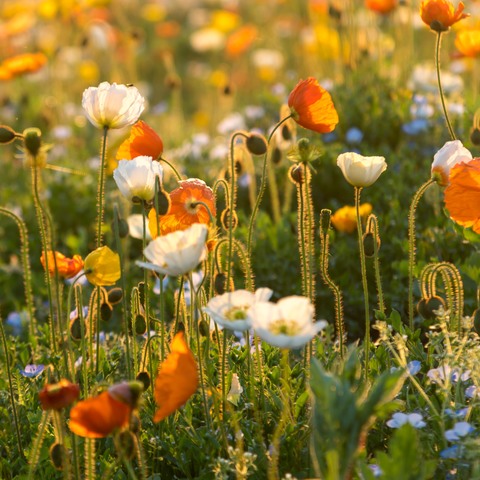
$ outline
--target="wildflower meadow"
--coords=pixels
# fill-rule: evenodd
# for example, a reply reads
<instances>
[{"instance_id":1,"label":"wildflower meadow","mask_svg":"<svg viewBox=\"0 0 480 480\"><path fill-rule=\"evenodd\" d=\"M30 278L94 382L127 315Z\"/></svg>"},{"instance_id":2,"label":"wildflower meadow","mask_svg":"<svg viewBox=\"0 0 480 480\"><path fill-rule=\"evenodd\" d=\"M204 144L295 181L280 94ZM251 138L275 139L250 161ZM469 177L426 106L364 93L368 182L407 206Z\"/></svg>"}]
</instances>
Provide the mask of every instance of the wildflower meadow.
<instances>
[{"instance_id":1,"label":"wildflower meadow","mask_svg":"<svg viewBox=\"0 0 480 480\"><path fill-rule=\"evenodd\" d=\"M0 479L18 479L389 480L480 479L480 157L480 2L471 0L3 0L0 11Z\"/></svg>"}]
</instances>

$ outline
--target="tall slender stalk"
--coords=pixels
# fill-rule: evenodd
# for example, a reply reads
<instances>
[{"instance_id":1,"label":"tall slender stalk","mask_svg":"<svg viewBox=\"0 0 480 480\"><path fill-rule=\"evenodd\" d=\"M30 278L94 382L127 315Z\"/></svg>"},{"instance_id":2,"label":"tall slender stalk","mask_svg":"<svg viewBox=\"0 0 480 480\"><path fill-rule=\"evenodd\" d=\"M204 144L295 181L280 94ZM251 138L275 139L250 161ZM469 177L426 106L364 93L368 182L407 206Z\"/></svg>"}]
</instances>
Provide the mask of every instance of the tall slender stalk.
<instances>
[{"instance_id":1,"label":"tall slender stalk","mask_svg":"<svg viewBox=\"0 0 480 480\"><path fill-rule=\"evenodd\" d=\"M101 155L98 180L97 195L97 225L96 238L97 248L101 247L103 242L102 227L103 223L104 211L104 199L105 177L105 162L106 158L107 138L108 128L106 125L103 129L102 143L101 150Z\"/></svg>"},{"instance_id":2,"label":"tall slender stalk","mask_svg":"<svg viewBox=\"0 0 480 480\"><path fill-rule=\"evenodd\" d=\"M357 225L358 241L361 266L361 272L364 297L365 319L365 339L364 343L365 357L365 378L368 379L369 369L370 343L370 323L369 300L368 285L367 280L365 255L363 241L363 235L360 211L360 197L362 188L355 187L355 201Z\"/></svg>"},{"instance_id":3,"label":"tall slender stalk","mask_svg":"<svg viewBox=\"0 0 480 480\"><path fill-rule=\"evenodd\" d=\"M410 206L408 220L408 241L409 247L408 270L408 311L409 325L410 329L413 329L414 306L413 303L413 280L415 264L415 217L416 209L421 198L425 192L435 181L434 179L430 179L422 185L414 195Z\"/></svg>"},{"instance_id":4,"label":"tall slender stalk","mask_svg":"<svg viewBox=\"0 0 480 480\"><path fill-rule=\"evenodd\" d=\"M455 140L456 138L455 134L449 119L448 112L446 107L443 89L441 81L440 64L440 52L441 48L442 32L437 32L437 36L435 50L435 61L437 78L439 93L444 115L448 130L451 137L451 140Z\"/></svg>"}]
</instances>

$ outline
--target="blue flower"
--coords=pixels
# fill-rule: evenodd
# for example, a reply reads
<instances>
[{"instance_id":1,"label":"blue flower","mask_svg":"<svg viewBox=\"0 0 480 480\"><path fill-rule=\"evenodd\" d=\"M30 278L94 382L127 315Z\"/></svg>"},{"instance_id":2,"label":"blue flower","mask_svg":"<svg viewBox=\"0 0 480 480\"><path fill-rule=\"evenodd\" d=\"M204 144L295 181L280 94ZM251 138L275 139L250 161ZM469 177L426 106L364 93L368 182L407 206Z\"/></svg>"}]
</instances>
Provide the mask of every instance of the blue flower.
<instances>
[{"instance_id":1,"label":"blue flower","mask_svg":"<svg viewBox=\"0 0 480 480\"><path fill-rule=\"evenodd\" d=\"M471 433L475 429L467 422L458 422L454 424L454 428L449 430L445 431L445 437L447 440L452 442L457 441Z\"/></svg>"},{"instance_id":2,"label":"blue flower","mask_svg":"<svg viewBox=\"0 0 480 480\"><path fill-rule=\"evenodd\" d=\"M407 369L411 376L412 375L413 376L417 374L421 369L421 362L417 360L413 360L407 364Z\"/></svg>"},{"instance_id":3,"label":"blue flower","mask_svg":"<svg viewBox=\"0 0 480 480\"><path fill-rule=\"evenodd\" d=\"M415 428L422 428L427 424L423 420L422 414L415 413L407 414L399 412L393 414L392 418L385 424L391 428L399 428L408 423Z\"/></svg>"},{"instance_id":4,"label":"blue flower","mask_svg":"<svg viewBox=\"0 0 480 480\"><path fill-rule=\"evenodd\" d=\"M37 364L29 364L25 366L25 369L20 369L20 373L24 376L29 378L33 378L41 374L43 371L45 367L43 364L35 365Z\"/></svg>"},{"instance_id":5,"label":"blue flower","mask_svg":"<svg viewBox=\"0 0 480 480\"><path fill-rule=\"evenodd\" d=\"M461 452L459 447L458 445L454 445L452 446L447 448L440 452L440 457L446 459L457 459Z\"/></svg>"}]
</instances>

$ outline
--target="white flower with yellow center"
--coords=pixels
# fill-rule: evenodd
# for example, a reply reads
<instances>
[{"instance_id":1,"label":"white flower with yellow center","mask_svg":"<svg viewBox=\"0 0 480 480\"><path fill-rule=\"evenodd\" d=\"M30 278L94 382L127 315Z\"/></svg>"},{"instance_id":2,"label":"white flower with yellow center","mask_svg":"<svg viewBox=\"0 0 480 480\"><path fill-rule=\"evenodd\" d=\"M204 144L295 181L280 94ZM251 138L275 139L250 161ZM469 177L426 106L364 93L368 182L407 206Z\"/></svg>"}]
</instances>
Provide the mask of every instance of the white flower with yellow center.
<instances>
[{"instance_id":1,"label":"white flower with yellow center","mask_svg":"<svg viewBox=\"0 0 480 480\"><path fill-rule=\"evenodd\" d=\"M252 326L257 335L263 340L272 345L282 348L294 349L301 347L314 338L317 333L326 327L327 322L323 320L313 322L314 312L314 308L309 299L301 296L291 296L281 299L277 303L265 302L257 302L250 308L248 312L252 319Z\"/></svg>"},{"instance_id":2,"label":"white flower with yellow center","mask_svg":"<svg viewBox=\"0 0 480 480\"><path fill-rule=\"evenodd\" d=\"M269 300L273 292L267 288L260 288L254 293L244 290L238 290L231 292L227 292L221 295L213 297L203 309L217 324L224 328L236 331L244 331L252 327L252 322L248 312L250 308L255 302L260 301L264 302Z\"/></svg>"},{"instance_id":3,"label":"white flower with yellow center","mask_svg":"<svg viewBox=\"0 0 480 480\"><path fill-rule=\"evenodd\" d=\"M337 164L341 170L346 180L355 187L361 188L370 186L378 179L382 172L386 170L387 166L384 157L378 156L363 156L354 152L349 152L338 155Z\"/></svg>"},{"instance_id":4,"label":"white flower with yellow center","mask_svg":"<svg viewBox=\"0 0 480 480\"><path fill-rule=\"evenodd\" d=\"M208 227L203 224L195 223L185 230L177 231L161 236L150 242L144 250L144 254L149 262L136 261L136 265L164 274L174 276L184 275L196 268L201 261L205 258L207 251L206 246L206 242L208 231Z\"/></svg>"}]
</instances>

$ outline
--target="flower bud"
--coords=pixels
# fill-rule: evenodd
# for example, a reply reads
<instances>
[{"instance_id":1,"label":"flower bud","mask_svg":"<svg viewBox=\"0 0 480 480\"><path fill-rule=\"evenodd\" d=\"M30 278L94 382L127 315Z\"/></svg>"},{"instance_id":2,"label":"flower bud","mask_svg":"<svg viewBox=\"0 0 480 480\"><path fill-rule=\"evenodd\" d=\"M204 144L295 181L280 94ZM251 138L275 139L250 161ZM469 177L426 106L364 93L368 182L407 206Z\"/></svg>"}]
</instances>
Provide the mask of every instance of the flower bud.
<instances>
[{"instance_id":1,"label":"flower bud","mask_svg":"<svg viewBox=\"0 0 480 480\"><path fill-rule=\"evenodd\" d=\"M112 305L114 305L120 303L123 297L123 290L120 288L112 288L108 293L108 302Z\"/></svg>"},{"instance_id":2,"label":"flower bud","mask_svg":"<svg viewBox=\"0 0 480 480\"><path fill-rule=\"evenodd\" d=\"M274 165L279 164L282 159L282 154L280 149L278 148L274 148L271 155L271 160Z\"/></svg>"},{"instance_id":3,"label":"flower bud","mask_svg":"<svg viewBox=\"0 0 480 480\"><path fill-rule=\"evenodd\" d=\"M250 133L246 141L246 146L249 152L254 155L264 155L267 151L268 146L265 138L261 135L254 133Z\"/></svg>"},{"instance_id":4,"label":"flower bud","mask_svg":"<svg viewBox=\"0 0 480 480\"><path fill-rule=\"evenodd\" d=\"M327 235L331 225L331 214L332 214L331 210L327 209L322 209L320 213L320 233L322 236Z\"/></svg>"},{"instance_id":5,"label":"flower bud","mask_svg":"<svg viewBox=\"0 0 480 480\"><path fill-rule=\"evenodd\" d=\"M373 257L375 253L375 241L376 243L377 252L380 247L380 239L377 235L376 239L375 236L372 232L366 232L363 236L363 242L364 252L366 257Z\"/></svg>"},{"instance_id":6,"label":"flower bud","mask_svg":"<svg viewBox=\"0 0 480 480\"><path fill-rule=\"evenodd\" d=\"M71 320L69 324L69 328L70 334L73 340L78 341L79 341L83 338L82 333L82 321L79 316L77 316ZM83 334L85 334L86 330L86 326L84 321L83 320L84 325L83 326Z\"/></svg>"},{"instance_id":7,"label":"flower bud","mask_svg":"<svg viewBox=\"0 0 480 480\"><path fill-rule=\"evenodd\" d=\"M171 202L169 194L162 189L160 190L159 190L155 199L154 198L155 210L157 214L158 215L166 215L168 212L170 208Z\"/></svg>"},{"instance_id":8,"label":"flower bud","mask_svg":"<svg viewBox=\"0 0 480 480\"><path fill-rule=\"evenodd\" d=\"M296 185L299 186L303 184L304 182L304 178L303 169L302 165L292 165L289 170L288 172L288 176L291 181Z\"/></svg>"},{"instance_id":9,"label":"flower bud","mask_svg":"<svg viewBox=\"0 0 480 480\"><path fill-rule=\"evenodd\" d=\"M134 327L135 325L135 333L138 335L143 335L145 334L147 329L146 320L144 316L140 314L137 314L135 318Z\"/></svg>"},{"instance_id":10,"label":"flower bud","mask_svg":"<svg viewBox=\"0 0 480 480\"><path fill-rule=\"evenodd\" d=\"M24 141L24 145L27 151L35 158L39 153L42 145L42 141L41 137L42 135L41 131L37 128L36 127L25 129L23 133Z\"/></svg>"},{"instance_id":11,"label":"flower bud","mask_svg":"<svg viewBox=\"0 0 480 480\"><path fill-rule=\"evenodd\" d=\"M229 230L230 228L233 230L237 227L238 223L238 219L237 215L235 211L233 211L233 215L230 215L230 210L231 209L227 208L222 212L221 217L221 221L222 225L225 230Z\"/></svg>"},{"instance_id":12,"label":"flower bud","mask_svg":"<svg viewBox=\"0 0 480 480\"><path fill-rule=\"evenodd\" d=\"M480 334L480 308L478 308L473 312L472 316L473 322L473 327L476 333L479 334Z\"/></svg>"},{"instance_id":13,"label":"flower bud","mask_svg":"<svg viewBox=\"0 0 480 480\"><path fill-rule=\"evenodd\" d=\"M130 430L126 430L119 433L116 439L118 448L121 453L122 458L126 458L127 460L131 460L135 457L137 445L135 436Z\"/></svg>"},{"instance_id":14,"label":"flower bud","mask_svg":"<svg viewBox=\"0 0 480 480\"><path fill-rule=\"evenodd\" d=\"M142 383L144 387L144 391L148 390L149 387L151 383L151 381L149 373L146 371L141 371L143 372L139 372L136 378L136 380Z\"/></svg>"},{"instance_id":15,"label":"flower bud","mask_svg":"<svg viewBox=\"0 0 480 480\"><path fill-rule=\"evenodd\" d=\"M208 321L202 320L199 322L199 331L200 335L205 337L209 336L210 328Z\"/></svg>"},{"instance_id":16,"label":"flower bud","mask_svg":"<svg viewBox=\"0 0 480 480\"><path fill-rule=\"evenodd\" d=\"M477 146L480 145L480 129L476 127L475 127L471 129L470 134L470 140L472 143L472 144Z\"/></svg>"},{"instance_id":17,"label":"flower bud","mask_svg":"<svg viewBox=\"0 0 480 480\"><path fill-rule=\"evenodd\" d=\"M101 304L100 309L100 316L101 320L107 322L111 319L113 312L112 306L109 303L105 302Z\"/></svg>"},{"instance_id":18,"label":"flower bud","mask_svg":"<svg viewBox=\"0 0 480 480\"><path fill-rule=\"evenodd\" d=\"M4 125L0 125L0 144L8 144L14 141L16 137L16 133L11 127Z\"/></svg>"},{"instance_id":19,"label":"flower bud","mask_svg":"<svg viewBox=\"0 0 480 480\"><path fill-rule=\"evenodd\" d=\"M220 272L215 275L214 282L214 287L215 291L218 295L222 295L226 290L225 286L226 282L226 275L222 272Z\"/></svg>"},{"instance_id":20,"label":"flower bud","mask_svg":"<svg viewBox=\"0 0 480 480\"><path fill-rule=\"evenodd\" d=\"M60 443L56 442L51 446L49 453L50 458L55 469L58 470L63 470L64 459L67 455L67 451L64 445Z\"/></svg>"},{"instance_id":21,"label":"flower bud","mask_svg":"<svg viewBox=\"0 0 480 480\"><path fill-rule=\"evenodd\" d=\"M128 382L124 381L124 382L119 383L112 386L108 389L108 393L115 399L119 401L123 402L135 409L141 394L144 390L142 382L138 381L132 381Z\"/></svg>"},{"instance_id":22,"label":"flower bud","mask_svg":"<svg viewBox=\"0 0 480 480\"><path fill-rule=\"evenodd\" d=\"M445 308L445 302L441 297L437 296L432 296L428 298L422 298L417 305L417 310L420 315L426 320L432 320L436 318L435 311L439 310L441 307Z\"/></svg>"}]
</instances>

